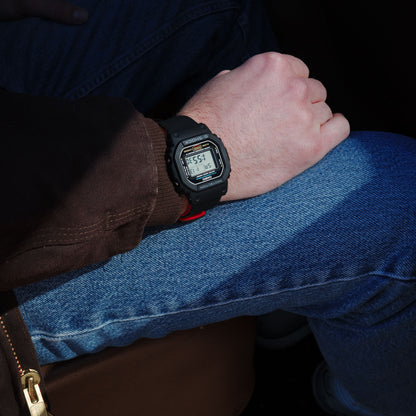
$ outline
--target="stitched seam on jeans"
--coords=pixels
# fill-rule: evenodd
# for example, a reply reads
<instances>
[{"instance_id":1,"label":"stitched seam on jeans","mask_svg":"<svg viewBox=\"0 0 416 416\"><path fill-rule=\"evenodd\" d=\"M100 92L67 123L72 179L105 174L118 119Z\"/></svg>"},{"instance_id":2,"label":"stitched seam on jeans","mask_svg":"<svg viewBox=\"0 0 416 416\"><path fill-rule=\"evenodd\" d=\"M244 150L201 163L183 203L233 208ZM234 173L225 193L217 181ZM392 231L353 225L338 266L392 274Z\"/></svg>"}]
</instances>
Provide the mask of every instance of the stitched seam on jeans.
<instances>
[{"instance_id":1,"label":"stitched seam on jeans","mask_svg":"<svg viewBox=\"0 0 416 416\"><path fill-rule=\"evenodd\" d=\"M84 330L71 333L70 332L58 334L53 334L46 332L39 331L34 333L32 336L33 339L46 339L52 342L57 342L63 339L69 339L74 337L86 335L100 330L110 325L128 322L140 321L150 319L160 318L198 311L202 311L218 307L225 306L258 298L265 298L302 289L322 286L322 283L306 286L301 287L303 288L292 288L281 291L231 300L223 302L220 302L201 307L185 309L169 312L157 314L139 316L109 321L93 328L89 328ZM344 279L328 282L326 283L339 283L345 281L351 281L356 280L368 275L379 274L375 273L369 273L367 274L358 276L353 279ZM397 276L391 275L390 278L397 278Z\"/></svg>"},{"instance_id":2,"label":"stitched seam on jeans","mask_svg":"<svg viewBox=\"0 0 416 416\"><path fill-rule=\"evenodd\" d=\"M367 275L379 277L384 278L389 278L403 282L403 283L416 282L416 276L404 278L398 275L392 273L388 273L380 272L374 271L376 272L371 272L367 274Z\"/></svg>"},{"instance_id":3,"label":"stitched seam on jeans","mask_svg":"<svg viewBox=\"0 0 416 416\"><path fill-rule=\"evenodd\" d=\"M138 60L157 45L163 42L175 32L182 28L187 24L200 18L217 12L221 12L234 9L238 9L238 6L232 4L228 1L219 2L215 1L184 13L175 18L171 23L167 24L155 33L151 34L144 40L103 69L97 74L75 88L64 94L65 98L75 99L86 95L100 86L134 62Z\"/></svg>"},{"instance_id":4,"label":"stitched seam on jeans","mask_svg":"<svg viewBox=\"0 0 416 416\"><path fill-rule=\"evenodd\" d=\"M64 338L70 338L91 333L100 330L105 327L114 324L126 322L140 321L148 319L160 318L177 315L185 313L208 310L209 309L233 304L241 302L246 302L249 300L254 300L258 298L265 298L302 289L322 286L322 283L318 283L307 286L303 286L302 288L291 288L276 292L229 300L216 303L205 306L178 310L170 312L155 314L131 317L123 319L119 319L105 322L98 326L75 332L63 332L60 334L52 334L48 332L39 331L35 331L32 336L33 339L47 339L50 341L58 341ZM358 276L353 279L340 280L328 282L326 283L339 283L345 281L350 281L360 279L364 276Z\"/></svg>"}]
</instances>

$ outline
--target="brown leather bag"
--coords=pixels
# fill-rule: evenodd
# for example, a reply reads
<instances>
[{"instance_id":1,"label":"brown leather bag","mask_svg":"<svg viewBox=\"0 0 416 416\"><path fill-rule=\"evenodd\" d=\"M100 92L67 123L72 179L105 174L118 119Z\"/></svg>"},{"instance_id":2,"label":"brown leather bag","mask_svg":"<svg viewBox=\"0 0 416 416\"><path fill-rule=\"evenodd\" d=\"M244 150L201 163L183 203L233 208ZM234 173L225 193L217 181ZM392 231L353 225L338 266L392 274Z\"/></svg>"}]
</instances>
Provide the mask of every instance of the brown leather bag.
<instances>
[{"instance_id":1,"label":"brown leather bag","mask_svg":"<svg viewBox=\"0 0 416 416\"><path fill-rule=\"evenodd\" d=\"M50 410L54 416L119 416L126 415L157 416L162 415L177 416L232 416L241 414L250 399L254 385L254 366L253 361L255 329L255 319L247 316L195 329L175 332L162 339L142 339L128 347L118 348L110 348L96 354L77 358L70 361L42 367Z\"/></svg>"}]
</instances>

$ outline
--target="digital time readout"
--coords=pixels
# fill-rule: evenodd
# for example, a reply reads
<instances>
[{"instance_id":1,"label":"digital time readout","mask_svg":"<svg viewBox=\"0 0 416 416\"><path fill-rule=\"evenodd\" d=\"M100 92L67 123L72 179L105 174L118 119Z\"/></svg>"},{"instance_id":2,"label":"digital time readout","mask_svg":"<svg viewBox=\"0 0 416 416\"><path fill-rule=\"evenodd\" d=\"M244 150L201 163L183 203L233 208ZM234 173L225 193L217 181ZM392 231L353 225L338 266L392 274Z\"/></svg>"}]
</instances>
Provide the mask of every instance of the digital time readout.
<instances>
[{"instance_id":1,"label":"digital time readout","mask_svg":"<svg viewBox=\"0 0 416 416\"><path fill-rule=\"evenodd\" d=\"M206 151L186 157L185 156L185 161L189 169L190 174L192 177L196 177L215 169L216 168L214 160L212 154L210 150L206 150Z\"/></svg>"}]
</instances>

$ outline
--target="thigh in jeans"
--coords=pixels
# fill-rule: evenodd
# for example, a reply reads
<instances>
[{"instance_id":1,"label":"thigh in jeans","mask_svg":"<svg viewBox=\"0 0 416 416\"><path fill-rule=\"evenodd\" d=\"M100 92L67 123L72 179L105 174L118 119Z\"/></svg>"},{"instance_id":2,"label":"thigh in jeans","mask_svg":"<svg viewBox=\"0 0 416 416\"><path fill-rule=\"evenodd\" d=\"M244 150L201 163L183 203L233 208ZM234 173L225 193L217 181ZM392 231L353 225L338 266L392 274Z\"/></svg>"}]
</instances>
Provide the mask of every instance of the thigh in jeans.
<instances>
[{"instance_id":1,"label":"thigh in jeans","mask_svg":"<svg viewBox=\"0 0 416 416\"><path fill-rule=\"evenodd\" d=\"M42 363L71 358L75 354L97 351L107 345L124 345L140 337L159 337L178 329L185 329L242 315L260 315L279 308L303 314L318 322L335 322L340 330L338 338L355 357L360 356L354 345L355 340L341 335L383 322L387 329L389 319L411 303L416 295L414 231L416 227L416 198L412 189L416 168L416 145L413 140L394 135L368 133L353 135L318 164L273 192L254 198L218 206L200 220L177 227L167 227L150 230L137 248L100 264L20 288L15 291ZM327 355L336 354L334 337L328 337L320 341ZM396 151L403 155L400 164L391 164L391 158Z\"/></svg>"}]
</instances>

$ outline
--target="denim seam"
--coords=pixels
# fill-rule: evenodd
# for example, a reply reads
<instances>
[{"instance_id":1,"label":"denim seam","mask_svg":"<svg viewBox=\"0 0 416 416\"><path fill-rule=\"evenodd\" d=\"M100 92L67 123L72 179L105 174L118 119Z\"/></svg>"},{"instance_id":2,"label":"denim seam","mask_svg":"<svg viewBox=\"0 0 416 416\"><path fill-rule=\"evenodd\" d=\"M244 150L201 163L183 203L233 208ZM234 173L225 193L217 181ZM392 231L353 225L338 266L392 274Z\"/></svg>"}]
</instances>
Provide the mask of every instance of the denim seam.
<instances>
[{"instance_id":1,"label":"denim seam","mask_svg":"<svg viewBox=\"0 0 416 416\"><path fill-rule=\"evenodd\" d=\"M385 278L393 279L401 282L406 283L416 282L416 276L414 277L408 278L410 277L404 278L401 276L391 273L387 273L375 271L373 272L367 273L361 276L361 277L366 276L371 276Z\"/></svg>"},{"instance_id":2,"label":"denim seam","mask_svg":"<svg viewBox=\"0 0 416 416\"><path fill-rule=\"evenodd\" d=\"M64 95L65 98L75 99L86 95L116 75L121 71L136 61L160 43L164 41L175 32L187 24L204 16L218 12L222 12L227 10L238 9L239 7L228 1L221 2L215 1L191 10L175 18L173 22L167 24L155 33L150 35L132 49L126 52L94 76L89 79L79 86L75 87Z\"/></svg>"},{"instance_id":3,"label":"denim seam","mask_svg":"<svg viewBox=\"0 0 416 416\"><path fill-rule=\"evenodd\" d=\"M59 341L63 339L84 335L97 331L107 326L120 323L138 321L177 315L178 314L207 310L214 308L238 303L259 298L265 298L272 297L279 294L288 293L299 290L304 290L302 289L322 286L322 283L305 286L301 288L292 288L270 293L242 298L232 300L213 304L206 306L196 308L184 309L165 313L142 316L130 317L130 318L108 321L99 326L74 333L62 333L59 335L55 335L45 332L39 331L32 333L32 339L47 339L51 341ZM325 283L329 284L338 283L345 281L351 281L359 279L370 274L364 274L352 279L342 279Z\"/></svg>"},{"instance_id":4,"label":"denim seam","mask_svg":"<svg viewBox=\"0 0 416 416\"><path fill-rule=\"evenodd\" d=\"M266 298L275 296L280 294L293 292L309 288L318 287L328 284L334 284L344 282L349 282L360 279L367 276L376 276L384 278L391 278L405 283L410 281L409 280L405 280L396 275L377 272L370 272L357 276L353 279L340 279L323 283L318 283L305 286L294 288L285 289L280 291L231 300L229 301L212 304L205 306L196 308L184 309L165 313L132 317L123 319L108 321L99 326L74 333L63 333L59 335L53 334L46 332L39 331L32 334L32 339L47 339L51 341L58 341L67 338L83 335L94 332L110 325L125 322L139 321L147 319L161 318L167 316L173 316L178 314L199 311L208 310L212 308L220 307L259 298ZM24 304L19 307L24 309ZM412 282L416 279L411 279Z\"/></svg>"}]
</instances>

